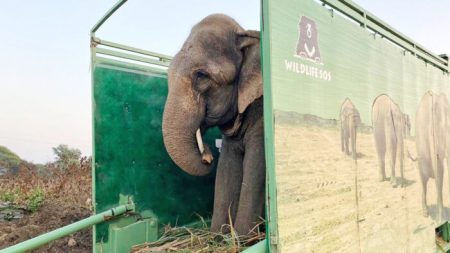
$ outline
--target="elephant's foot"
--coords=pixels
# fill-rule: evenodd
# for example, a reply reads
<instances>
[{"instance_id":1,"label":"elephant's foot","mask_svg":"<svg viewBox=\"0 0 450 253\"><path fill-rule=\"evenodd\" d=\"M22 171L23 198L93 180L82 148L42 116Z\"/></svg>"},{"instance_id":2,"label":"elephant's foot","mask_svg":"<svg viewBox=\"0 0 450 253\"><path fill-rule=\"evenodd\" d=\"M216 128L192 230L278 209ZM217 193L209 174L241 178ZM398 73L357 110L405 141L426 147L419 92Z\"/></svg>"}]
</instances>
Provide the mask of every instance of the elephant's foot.
<instances>
[{"instance_id":1,"label":"elephant's foot","mask_svg":"<svg viewBox=\"0 0 450 253\"><path fill-rule=\"evenodd\" d=\"M380 178L379 176L379 182L383 182L387 180L385 176L381 176Z\"/></svg>"},{"instance_id":2,"label":"elephant's foot","mask_svg":"<svg viewBox=\"0 0 450 253\"><path fill-rule=\"evenodd\" d=\"M225 224L217 223L219 222L213 220L211 224L210 231L214 233L229 234L231 230L231 226L229 224Z\"/></svg>"},{"instance_id":3,"label":"elephant's foot","mask_svg":"<svg viewBox=\"0 0 450 253\"><path fill-rule=\"evenodd\" d=\"M390 182L392 187L395 188L397 188L398 187L398 183L396 178L395 177L391 177L391 178Z\"/></svg>"},{"instance_id":4,"label":"elephant's foot","mask_svg":"<svg viewBox=\"0 0 450 253\"><path fill-rule=\"evenodd\" d=\"M424 217L428 217L429 215L427 208L423 208L422 210L422 214Z\"/></svg>"}]
</instances>

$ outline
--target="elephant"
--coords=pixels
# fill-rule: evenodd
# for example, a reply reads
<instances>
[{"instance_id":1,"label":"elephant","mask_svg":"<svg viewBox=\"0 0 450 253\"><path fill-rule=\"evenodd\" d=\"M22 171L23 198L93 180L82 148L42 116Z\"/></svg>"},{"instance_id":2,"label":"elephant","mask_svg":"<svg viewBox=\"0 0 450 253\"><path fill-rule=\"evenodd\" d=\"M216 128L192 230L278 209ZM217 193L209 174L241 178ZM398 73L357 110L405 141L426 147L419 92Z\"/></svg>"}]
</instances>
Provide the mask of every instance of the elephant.
<instances>
[{"instance_id":1,"label":"elephant","mask_svg":"<svg viewBox=\"0 0 450 253\"><path fill-rule=\"evenodd\" d=\"M449 104L447 98L444 94L435 94L431 91L427 91L421 99L416 115L416 142L417 158L410 157L413 161L418 160L418 165L422 187L422 210L424 216L428 216L427 203L426 199L427 191L427 183L430 178L434 178L437 194L437 220L440 222L443 218L443 199L442 195L444 166L444 159L447 163L448 169L450 169L449 159L450 145L449 147L450 133L450 117ZM450 180L450 172L448 176Z\"/></svg>"},{"instance_id":2,"label":"elephant","mask_svg":"<svg viewBox=\"0 0 450 253\"><path fill-rule=\"evenodd\" d=\"M357 157L356 148L357 127L361 123L360 116L359 112L349 98L346 98L342 104L340 112L341 128L341 149L346 155L350 155L349 148L349 140L351 140L352 157L355 161Z\"/></svg>"},{"instance_id":3,"label":"elephant","mask_svg":"<svg viewBox=\"0 0 450 253\"><path fill-rule=\"evenodd\" d=\"M237 234L247 234L259 223L260 217L264 215L265 177L265 160L263 114L263 92L260 56L260 35L259 31L245 30L231 17L221 14L213 14L205 18L194 26L179 52L175 55L168 69L168 95L164 109L162 127L164 144L170 157L179 167L190 175L201 176L208 174L212 169L213 159L207 145L203 143L202 136L208 128L219 127L223 138L221 150L217 165L211 230L217 232L229 232L231 223Z\"/></svg>"},{"instance_id":4,"label":"elephant","mask_svg":"<svg viewBox=\"0 0 450 253\"><path fill-rule=\"evenodd\" d=\"M391 170L391 175L390 180L393 187L397 187L397 181L395 175L395 167L397 155L399 154L401 179L402 179L401 185L404 186L404 175L403 171L404 163L404 139L410 135L410 130L411 126L409 116L401 111L398 105L386 94L382 94L375 98L372 107L372 124L375 144L379 162L379 181L386 181L385 164L386 151L390 154Z\"/></svg>"}]
</instances>

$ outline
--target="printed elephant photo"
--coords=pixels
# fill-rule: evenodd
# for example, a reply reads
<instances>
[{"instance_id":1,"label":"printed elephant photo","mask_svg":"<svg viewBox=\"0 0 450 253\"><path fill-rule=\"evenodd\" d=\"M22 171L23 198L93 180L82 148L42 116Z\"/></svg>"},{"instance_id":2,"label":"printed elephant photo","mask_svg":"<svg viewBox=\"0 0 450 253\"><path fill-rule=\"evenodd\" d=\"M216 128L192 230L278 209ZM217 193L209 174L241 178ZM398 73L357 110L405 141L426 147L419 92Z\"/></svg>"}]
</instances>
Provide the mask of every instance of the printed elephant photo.
<instances>
[{"instance_id":1,"label":"printed elephant photo","mask_svg":"<svg viewBox=\"0 0 450 253\"><path fill-rule=\"evenodd\" d=\"M265 173L264 135L263 128L263 92L260 59L260 35L258 31L245 30L233 19L220 13L206 17L193 27L190 34L180 50L173 59L168 70L168 95L163 116L163 137L166 148L173 161L187 173L197 176L207 175L212 169L212 157L208 147L202 142L202 136L208 128L218 126L223 134L221 153L218 161L215 186L214 207L211 227L212 231L229 232L230 218L236 232L242 235L246 234L260 222L260 217L264 217Z\"/></svg>"},{"instance_id":2,"label":"printed elephant photo","mask_svg":"<svg viewBox=\"0 0 450 253\"><path fill-rule=\"evenodd\" d=\"M375 145L379 162L379 181L386 181L385 163L386 153L390 154L390 161L391 173L390 180L393 187L397 187L398 183L396 178L395 169L397 156L399 156L400 163L401 185L404 186L404 175L403 171L404 167L404 139L410 135L410 128L411 128L409 116L401 111L400 108L388 95L382 94L375 98L372 107L372 123Z\"/></svg>"},{"instance_id":3,"label":"printed elephant photo","mask_svg":"<svg viewBox=\"0 0 450 253\"><path fill-rule=\"evenodd\" d=\"M349 98L346 98L342 104L340 112L341 130L341 149L346 155L350 156L349 140L351 145L352 157L355 161L357 158L357 151L356 146L357 130L358 126L361 122L360 116L359 112Z\"/></svg>"},{"instance_id":4,"label":"printed elephant photo","mask_svg":"<svg viewBox=\"0 0 450 253\"><path fill-rule=\"evenodd\" d=\"M443 220L444 216L443 207L443 196L442 192L444 175L444 160L446 160L448 169L450 169L449 159L450 121L450 114L448 101L446 95L442 94L438 94L428 91L421 99L416 115L416 142L417 158L413 158L409 153L410 158L415 161L417 160L422 186L422 209L424 216L428 216L427 199L426 201L427 191L427 183L430 178L434 178L437 194L437 212L436 216L439 223Z\"/></svg>"}]
</instances>

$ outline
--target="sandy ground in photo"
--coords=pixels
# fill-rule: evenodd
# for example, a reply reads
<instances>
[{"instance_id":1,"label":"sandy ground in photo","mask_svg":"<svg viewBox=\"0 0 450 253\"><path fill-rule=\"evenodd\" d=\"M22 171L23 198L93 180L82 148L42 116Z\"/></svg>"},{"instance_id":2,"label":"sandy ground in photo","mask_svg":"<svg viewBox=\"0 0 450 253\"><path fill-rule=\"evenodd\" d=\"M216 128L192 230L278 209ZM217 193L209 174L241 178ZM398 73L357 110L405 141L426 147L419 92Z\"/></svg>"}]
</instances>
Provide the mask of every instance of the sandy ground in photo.
<instances>
[{"instance_id":1,"label":"sandy ground in photo","mask_svg":"<svg viewBox=\"0 0 450 253\"><path fill-rule=\"evenodd\" d=\"M279 244L282 252L359 252L358 247L363 252L435 252L435 230L436 194L435 183L432 178L428 183L428 209L431 216L423 217L421 203L422 188L416 163L405 157L405 169L406 187L393 188L389 181L380 182L378 176L378 160L372 134L368 133L358 133L357 141L358 162L356 166L352 159L341 152L340 133L338 127L296 126L289 124L280 124L275 124L275 141ZM448 218L449 196L447 170L444 174L444 203L446 215ZM406 140L407 148L415 155L414 140ZM386 176L390 177L389 159L386 163ZM401 176L398 161L396 176Z\"/></svg>"}]
</instances>

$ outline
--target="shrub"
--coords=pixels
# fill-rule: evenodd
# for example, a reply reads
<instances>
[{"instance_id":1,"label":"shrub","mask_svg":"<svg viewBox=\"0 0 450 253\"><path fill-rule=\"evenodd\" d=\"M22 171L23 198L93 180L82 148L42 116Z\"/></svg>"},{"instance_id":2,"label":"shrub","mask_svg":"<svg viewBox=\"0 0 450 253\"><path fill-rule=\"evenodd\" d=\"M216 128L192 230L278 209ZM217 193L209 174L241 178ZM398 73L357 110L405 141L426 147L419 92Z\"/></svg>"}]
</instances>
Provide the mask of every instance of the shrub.
<instances>
[{"instance_id":1,"label":"shrub","mask_svg":"<svg viewBox=\"0 0 450 253\"><path fill-rule=\"evenodd\" d=\"M68 145L62 144L59 145L59 146L52 148L54 153L56 157L55 164L58 168L62 170L66 170L71 167L75 167L79 168L80 167L80 163L81 151L78 149L73 148L69 148Z\"/></svg>"},{"instance_id":2,"label":"shrub","mask_svg":"<svg viewBox=\"0 0 450 253\"><path fill-rule=\"evenodd\" d=\"M31 193L27 201L27 209L31 211L32 212L36 212L42 205L44 201L44 193L42 189L40 188L35 188Z\"/></svg>"},{"instance_id":3,"label":"shrub","mask_svg":"<svg viewBox=\"0 0 450 253\"><path fill-rule=\"evenodd\" d=\"M0 146L0 167L10 168L17 167L18 167L21 162L21 160L19 156L7 148L3 146Z\"/></svg>"}]
</instances>

